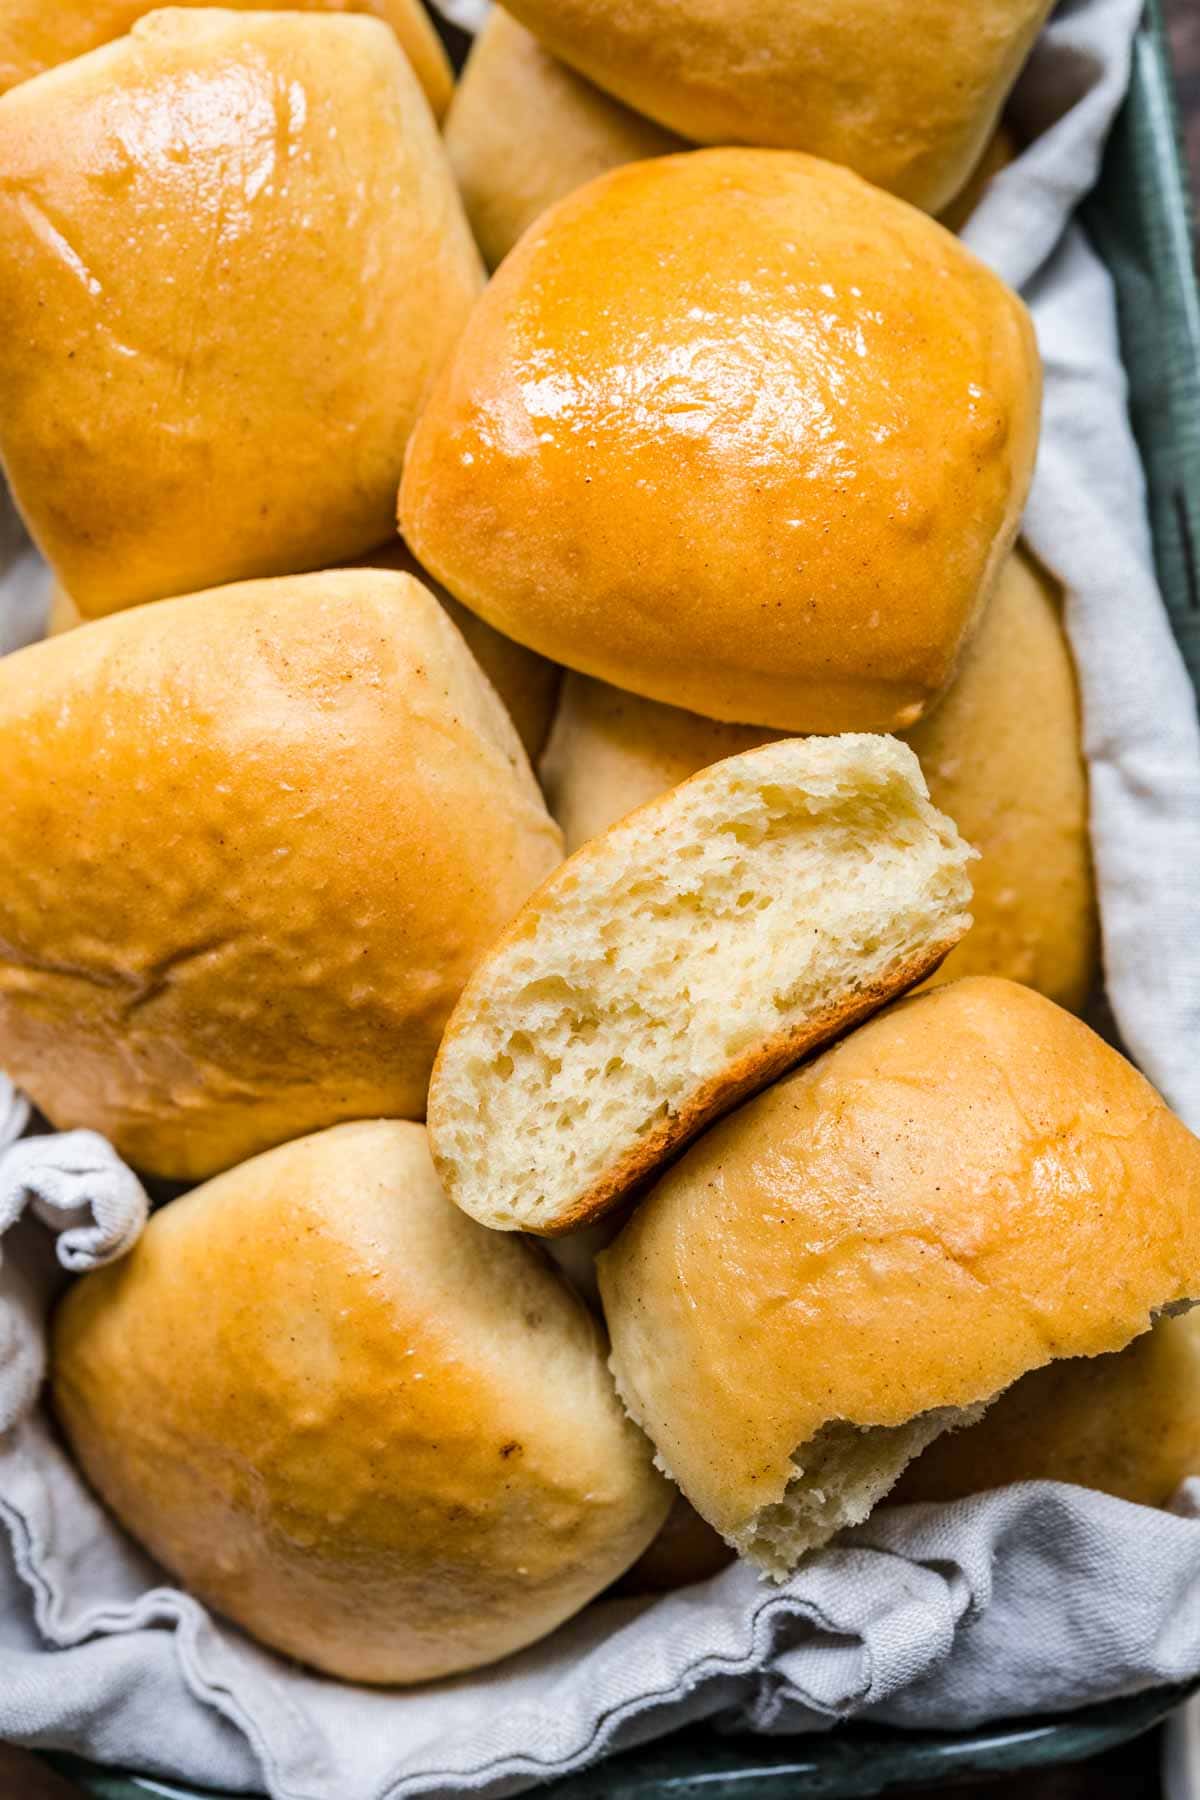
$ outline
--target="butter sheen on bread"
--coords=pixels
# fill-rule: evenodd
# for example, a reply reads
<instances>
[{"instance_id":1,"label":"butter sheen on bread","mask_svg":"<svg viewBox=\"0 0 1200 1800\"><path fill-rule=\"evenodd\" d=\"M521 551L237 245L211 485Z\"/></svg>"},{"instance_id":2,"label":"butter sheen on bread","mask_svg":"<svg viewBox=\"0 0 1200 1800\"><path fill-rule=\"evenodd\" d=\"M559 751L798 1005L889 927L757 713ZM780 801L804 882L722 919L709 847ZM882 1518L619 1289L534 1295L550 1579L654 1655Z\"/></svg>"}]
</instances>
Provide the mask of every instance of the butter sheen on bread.
<instances>
[{"instance_id":1,"label":"butter sheen on bread","mask_svg":"<svg viewBox=\"0 0 1200 1800\"><path fill-rule=\"evenodd\" d=\"M775 150L712 150L636 163L595 180L545 213L495 274L433 389L409 444L400 496L400 531L426 568L491 625L563 665L709 717L796 732L903 729L917 722L947 688L1013 541L1033 465L1041 378L1031 324L1020 300L941 226L834 165Z\"/></svg>"},{"instance_id":2,"label":"butter sheen on bread","mask_svg":"<svg viewBox=\"0 0 1200 1800\"><path fill-rule=\"evenodd\" d=\"M343 564L388 537L407 438L429 383L453 345L482 283L482 271L430 110L393 32L365 14L240 11L199 7L150 13L125 37L13 88L0 99L0 419L0 454L17 506L53 572L86 617L234 581Z\"/></svg>"}]
</instances>

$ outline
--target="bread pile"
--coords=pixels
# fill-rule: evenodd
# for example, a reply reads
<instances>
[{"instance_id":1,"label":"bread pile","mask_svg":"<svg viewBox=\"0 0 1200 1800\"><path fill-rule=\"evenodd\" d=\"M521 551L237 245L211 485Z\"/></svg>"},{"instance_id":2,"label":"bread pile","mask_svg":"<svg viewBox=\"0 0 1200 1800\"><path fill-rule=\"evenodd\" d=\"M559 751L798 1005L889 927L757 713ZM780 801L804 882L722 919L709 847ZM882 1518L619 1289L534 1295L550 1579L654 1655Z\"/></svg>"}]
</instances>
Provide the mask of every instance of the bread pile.
<instances>
[{"instance_id":1,"label":"bread pile","mask_svg":"<svg viewBox=\"0 0 1200 1800\"><path fill-rule=\"evenodd\" d=\"M996 122L1045 0L803 2L783 18L751 0L517 0L487 26L456 96L424 16L410 0L155 11L111 3L7 9L0 45L0 458L57 586L54 634L0 663L0 1062L55 1127L101 1130L140 1172L183 1184L124 1259L71 1288L53 1322L52 1405L96 1493L176 1580L266 1644L342 1680L414 1684L486 1665L544 1636L615 1582L635 1593L705 1578L736 1554L777 1580L890 1492L925 1501L1028 1475L1088 1482L1153 1505L1200 1459L1196 1337L1184 1310L1200 1293L1200 1146L1126 1061L1080 1021L1098 955L1077 695L1054 582L1015 543L1038 442L1039 358L1022 303L931 215L980 185L1008 154Z\"/></svg>"}]
</instances>

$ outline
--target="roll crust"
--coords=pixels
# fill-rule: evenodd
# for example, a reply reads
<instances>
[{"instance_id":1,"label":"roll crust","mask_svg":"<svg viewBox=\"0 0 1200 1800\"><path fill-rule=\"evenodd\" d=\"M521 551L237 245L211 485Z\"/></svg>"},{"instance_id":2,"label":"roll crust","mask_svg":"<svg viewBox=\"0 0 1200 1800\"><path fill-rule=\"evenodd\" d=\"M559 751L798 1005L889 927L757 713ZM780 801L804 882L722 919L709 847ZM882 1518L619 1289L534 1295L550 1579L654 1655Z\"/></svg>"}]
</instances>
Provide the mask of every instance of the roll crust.
<instances>
[{"instance_id":1,"label":"roll crust","mask_svg":"<svg viewBox=\"0 0 1200 1800\"><path fill-rule=\"evenodd\" d=\"M236 587L135 609L0 660L0 831L7 849L0 872L0 1063L58 1126L101 1130L136 1167L195 1180L276 1142L345 1118L423 1115L430 1066L448 1014L476 960L560 857L560 845L510 721L440 606L416 581L397 573L346 571Z\"/></svg>"},{"instance_id":2,"label":"roll crust","mask_svg":"<svg viewBox=\"0 0 1200 1800\"><path fill-rule=\"evenodd\" d=\"M710 717L810 732L904 728L916 722L946 687L1014 537L1036 447L1040 377L1031 326L1021 302L942 228L839 168L782 152L719 149L618 168L551 209L498 270L431 396L410 444L400 498L401 531L420 560L461 600L499 629L567 666Z\"/></svg>"},{"instance_id":3,"label":"roll crust","mask_svg":"<svg viewBox=\"0 0 1200 1800\"><path fill-rule=\"evenodd\" d=\"M42 0L6 0L0 19L0 93L57 65L80 56L128 33L139 19L154 8L142 0ZM445 115L454 86L450 64L436 32L420 0L290 0L286 8L274 0L234 0L228 10L357 13L373 14L391 27L415 72L436 119ZM203 0L176 0L182 6L203 4Z\"/></svg>"},{"instance_id":4,"label":"roll crust","mask_svg":"<svg viewBox=\"0 0 1200 1800\"><path fill-rule=\"evenodd\" d=\"M129 36L14 88L0 100L0 317L0 451L17 505L54 572L86 617L231 581L343 564L389 536L405 443L428 385L452 346L482 283L482 271L430 111L395 37L377 18L196 9L159 12L139 20Z\"/></svg>"},{"instance_id":5,"label":"roll crust","mask_svg":"<svg viewBox=\"0 0 1200 1800\"><path fill-rule=\"evenodd\" d=\"M583 1305L526 1242L486 1232L443 1200L419 1125L377 1122L341 1126L261 1156L163 1209L127 1258L78 1282L55 1316L52 1400L86 1475L119 1519L192 1592L272 1647L347 1681L418 1683L488 1663L545 1635L621 1573L657 1533L672 1493L652 1469L650 1447L622 1413L605 1366L602 1334Z\"/></svg>"},{"instance_id":6,"label":"roll crust","mask_svg":"<svg viewBox=\"0 0 1200 1800\"><path fill-rule=\"evenodd\" d=\"M502 7L494 5L465 64L446 122L445 143L473 232L489 267L496 268L521 235L548 207L597 176L623 164L686 149L685 142L618 102L554 57Z\"/></svg>"},{"instance_id":7,"label":"roll crust","mask_svg":"<svg viewBox=\"0 0 1200 1800\"><path fill-rule=\"evenodd\" d=\"M1121 1351L1104 1356L1063 1361L1030 1373L1008 1390L974 1426L941 1436L906 1470L891 1497L897 1503L953 1500L1027 1479L1066 1482L1151 1507L1167 1506L1185 1478L1200 1475L1200 1309L1178 1317L1164 1319Z\"/></svg>"},{"instance_id":8,"label":"roll crust","mask_svg":"<svg viewBox=\"0 0 1200 1800\"><path fill-rule=\"evenodd\" d=\"M755 144L800 150L846 165L876 184L936 214L964 185L980 158L1000 110L1050 8L1050 0L921 0L795 0L786 7L759 0L510 0L509 8L553 53L633 108L694 142Z\"/></svg>"},{"instance_id":9,"label":"roll crust","mask_svg":"<svg viewBox=\"0 0 1200 1800\"><path fill-rule=\"evenodd\" d=\"M895 1005L714 1128L662 1179L597 1265L621 1396L694 1507L723 1535L755 1555L756 1533L802 1476L805 1453L829 1432L897 1431L987 1403L1030 1370L1061 1357L1093 1356L1120 1349L1150 1326L1153 1313L1200 1291L1200 1145L1132 1067L1078 1020L1021 985L971 977Z\"/></svg>"}]
</instances>

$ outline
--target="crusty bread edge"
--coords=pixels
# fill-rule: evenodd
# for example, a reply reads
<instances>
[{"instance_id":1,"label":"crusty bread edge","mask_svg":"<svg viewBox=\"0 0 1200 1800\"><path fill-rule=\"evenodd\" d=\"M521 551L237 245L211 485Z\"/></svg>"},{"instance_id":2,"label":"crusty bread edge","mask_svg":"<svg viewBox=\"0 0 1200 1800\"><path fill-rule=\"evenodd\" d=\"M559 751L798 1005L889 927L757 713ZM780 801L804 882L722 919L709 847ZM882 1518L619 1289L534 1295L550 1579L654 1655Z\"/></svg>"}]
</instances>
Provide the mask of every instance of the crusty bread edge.
<instances>
[{"instance_id":1,"label":"crusty bread edge","mask_svg":"<svg viewBox=\"0 0 1200 1800\"><path fill-rule=\"evenodd\" d=\"M592 1225L660 1170L661 1166L723 1114L782 1075L814 1051L838 1037L933 973L969 928L961 927L849 998L833 1002L801 1024L794 1025L758 1042L697 1089L675 1115L667 1117L591 1184L568 1210L538 1224L523 1222L519 1229L540 1237L556 1238Z\"/></svg>"}]
</instances>

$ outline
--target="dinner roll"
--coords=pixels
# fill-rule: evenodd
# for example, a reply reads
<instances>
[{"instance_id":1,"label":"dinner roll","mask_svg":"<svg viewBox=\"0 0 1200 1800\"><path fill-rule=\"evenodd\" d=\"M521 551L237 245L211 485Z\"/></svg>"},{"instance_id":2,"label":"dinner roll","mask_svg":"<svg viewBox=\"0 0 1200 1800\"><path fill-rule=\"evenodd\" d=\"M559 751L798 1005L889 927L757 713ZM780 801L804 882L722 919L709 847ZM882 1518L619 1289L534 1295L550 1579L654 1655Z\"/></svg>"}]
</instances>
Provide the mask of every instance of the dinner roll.
<instances>
[{"instance_id":1,"label":"dinner roll","mask_svg":"<svg viewBox=\"0 0 1200 1800\"><path fill-rule=\"evenodd\" d=\"M449 1198L486 1225L556 1236L599 1218L716 1115L935 967L969 925L968 851L949 821L931 808L915 757L894 739L848 736L823 740L785 740L719 763L646 806L580 850L541 887L480 964L452 1014L435 1066L428 1107L431 1149Z\"/></svg>"},{"instance_id":2,"label":"dinner roll","mask_svg":"<svg viewBox=\"0 0 1200 1800\"><path fill-rule=\"evenodd\" d=\"M612 167L686 148L680 139L620 104L545 51L535 38L498 5L493 7L470 53L446 121L445 142L475 237L489 266L496 267L527 227L551 204Z\"/></svg>"},{"instance_id":3,"label":"dinner roll","mask_svg":"<svg viewBox=\"0 0 1200 1800\"><path fill-rule=\"evenodd\" d=\"M53 1322L53 1404L87 1477L121 1522L184 1586L268 1645L343 1680L413 1684L489 1663L547 1634L626 1569L654 1535L672 1502L645 1441L623 1415L605 1367L603 1336L588 1312L527 1242L486 1232L444 1201L417 1124L374 1122L343 1125L264 1154L160 1210L127 1258L79 1281Z\"/></svg>"},{"instance_id":4,"label":"dinner roll","mask_svg":"<svg viewBox=\"0 0 1200 1800\"><path fill-rule=\"evenodd\" d=\"M974 925L934 978L943 981L974 974L996 974L1028 984L1070 1010L1082 1010L1098 972L1099 924L1089 837L1087 771L1082 751L1077 684L1057 586L1030 555L1010 558L958 679L941 705L906 735L921 764L932 798L982 856L972 868Z\"/></svg>"},{"instance_id":5,"label":"dinner roll","mask_svg":"<svg viewBox=\"0 0 1200 1800\"><path fill-rule=\"evenodd\" d=\"M455 340L481 283L481 269L431 114L394 36L377 18L201 9L151 13L125 38L12 89L0 102L0 451L17 504L41 550L85 617L246 577L343 563L389 535L405 442L427 386Z\"/></svg>"},{"instance_id":6,"label":"dinner roll","mask_svg":"<svg viewBox=\"0 0 1200 1800\"><path fill-rule=\"evenodd\" d=\"M1161 1321L1122 1350L1105 1356L1064 1361L1032 1372L1014 1385L969 1429L944 1433L907 1469L891 1495L896 1502L953 1500L1018 1481L1040 1479L1068 1482L1148 1506L1166 1506L1185 1477L1200 1476L1200 1310Z\"/></svg>"},{"instance_id":7,"label":"dinner roll","mask_svg":"<svg viewBox=\"0 0 1200 1800\"><path fill-rule=\"evenodd\" d=\"M720 150L657 159L613 171L552 208L508 258L479 303L409 443L400 504L402 533L423 563L461 600L499 629L567 666L705 715L798 732L912 725L945 687L1014 535L1037 437L1039 372L1030 322L1019 300L942 228L836 167L781 152Z\"/></svg>"},{"instance_id":8,"label":"dinner roll","mask_svg":"<svg viewBox=\"0 0 1200 1800\"><path fill-rule=\"evenodd\" d=\"M626 1406L655 1443L661 1464L707 1521L765 1572L782 1579L805 1552L865 1517L912 1458L952 1423L965 1422L1026 1372L1056 1359L1117 1351L1149 1326L1156 1312L1200 1291L1200 1145L1132 1067L1076 1018L1020 984L971 977L893 1006L717 1126L660 1181L597 1265L615 1372Z\"/></svg>"},{"instance_id":9,"label":"dinner roll","mask_svg":"<svg viewBox=\"0 0 1200 1800\"><path fill-rule=\"evenodd\" d=\"M0 13L0 92L127 33L152 7L143 0L5 0ZM442 44L420 0L289 0L285 10L374 14L392 27L437 119L444 115L453 91L453 75ZM271 10L270 0L234 0L232 11ZM203 4L203 0L178 0L181 5Z\"/></svg>"},{"instance_id":10,"label":"dinner roll","mask_svg":"<svg viewBox=\"0 0 1200 1800\"><path fill-rule=\"evenodd\" d=\"M463 606L425 572L400 539L393 539L384 547L359 559L356 566L395 570L416 577L442 605L506 707L529 757L536 757L545 744L556 707L562 672L554 665L497 632ZM81 623L79 612L69 595L59 586L53 587L46 634L52 637Z\"/></svg>"},{"instance_id":11,"label":"dinner roll","mask_svg":"<svg viewBox=\"0 0 1200 1800\"><path fill-rule=\"evenodd\" d=\"M393 537L388 544L361 559L361 565L401 571L418 579L442 605L506 707L529 756L534 759L544 747L556 709L562 673L558 667L499 632L454 599L442 585L426 572L401 540Z\"/></svg>"},{"instance_id":12,"label":"dinner roll","mask_svg":"<svg viewBox=\"0 0 1200 1800\"><path fill-rule=\"evenodd\" d=\"M847 165L876 184L936 213L966 184L1050 6L1047 0L848 0L797 0L783 8L767 0L640 0L636 7L617 0L507 0L510 10L558 56L631 107L691 140L709 143L751 143L801 150Z\"/></svg>"},{"instance_id":13,"label":"dinner roll","mask_svg":"<svg viewBox=\"0 0 1200 1800\"><path fill-rule=\"evenodd\" d=\"M449 1011L476 960L560 857L560 844L506 713L439 605L415 580L395 573L348 571L238 586L133 610L0 658L0 842L0 1064L58 1127L93 1126L139 1168L193 1180L319 1125L375 1115L422 1117L430 1066Z\"/></svg>"},{"instance_id":14,"label":"dinner roll","mask_svg":"<svg viewBox=\"0 0 1200 1800\"><path fill-rule=\"evenodd\" d=\"M982 858L972 867L974 925L932 978L938 982L969 974L997 974L1025 982L1075 1011L1085 1004L1097 968L1098 923L1088 835L1088 799L1075 680L1057 589L1033 558L1020 551L1007 564L949 695L906 739L919 756L933 803L951 817ZM568 675L540 772L551 810L563 828L568 852L699 768L771 739L760 728L731 726L628 694L589 677Z\"/></svg>"},{"instance_id":15,"label":"dinner roll","mask_svg":"<svg viewBox=\"0 0 1200 1800\"><path fill-rule=\"evenodd\" d=\"M611 97L555 57L502 7L494 5L472 49L446 120L445 142L475 237L489 266L496 267L524 232L550 205L600 174L624 164L686 149L688 143ZM1016 144L1002 123L993 135L966 187L940 215L950 230L960 230L976 207L990 179L1016 155Z\"/></svg>"}]
</instances>

